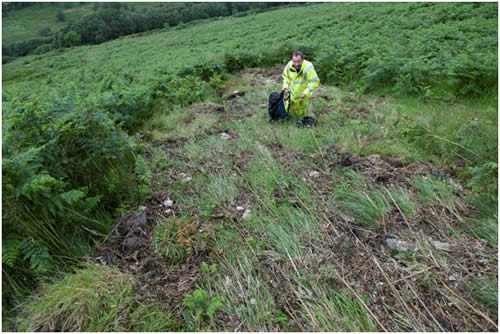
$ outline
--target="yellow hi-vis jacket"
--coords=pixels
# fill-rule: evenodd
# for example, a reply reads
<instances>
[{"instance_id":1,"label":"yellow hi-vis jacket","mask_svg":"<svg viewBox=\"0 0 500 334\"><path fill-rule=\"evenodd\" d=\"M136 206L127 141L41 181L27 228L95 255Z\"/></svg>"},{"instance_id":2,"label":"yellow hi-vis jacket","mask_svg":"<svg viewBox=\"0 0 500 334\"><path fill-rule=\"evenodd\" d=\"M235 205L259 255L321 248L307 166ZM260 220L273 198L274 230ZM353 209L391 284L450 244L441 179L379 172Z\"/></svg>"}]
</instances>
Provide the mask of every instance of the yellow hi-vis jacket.
<instances>
[{"instance_id":1,"label":"yellow hi-vis jacket","mask_svg":"<svg viewBox=\"0 0 500 334\"><path fill-rule=\"evenodd\" d=\"M316 72L312 63L304 59L299 72L294 68L291 60L287 65L286 65L282 74L283 82L283 88L288 88L290 92L292 101L299 98L302 93L305 93L305 99L308 99L312 94L312 90L318 86L320 82L319 78Z\"/></svg>"}]
</instances>

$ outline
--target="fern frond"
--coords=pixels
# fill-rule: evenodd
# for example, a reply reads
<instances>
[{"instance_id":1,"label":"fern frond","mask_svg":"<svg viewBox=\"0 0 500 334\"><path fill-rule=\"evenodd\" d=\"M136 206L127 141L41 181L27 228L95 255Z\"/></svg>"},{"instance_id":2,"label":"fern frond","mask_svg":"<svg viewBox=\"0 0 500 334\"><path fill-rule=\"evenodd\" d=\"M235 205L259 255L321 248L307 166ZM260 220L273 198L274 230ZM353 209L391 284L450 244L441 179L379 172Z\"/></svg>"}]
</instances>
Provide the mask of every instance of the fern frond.
<instances>
[{"instance_id":1,"label":"fern frond","mask_svg":"<svg viewBox=\"0 0 500 334\"><path fill-rule=\"evenodd\" d=\"M71 205L79 201L85 197L86 195L86 193L80 190L79 190L74 189L67 192L60 194L60 196L67 204Z\"/></svg>"},{"instance_id":2,"label":"fern frond","mask_svg":"<svg viewBox=\"0 0 500 334\"><path fill-rule=\"evenodd\" d=\"M53 259L49 252L48 248L37 241L33 239L28 237L26 238L18 245L18 249L22 252L24 256L24 261L29 260L32 269L39 273L45 273L50 270L54 267Z\"/></svg>"},{"instance_id":3,"label":"fern frond","mask_svg":"<svg viewBox=\"0 0 500 334\"><path fill-rule=\"evenodd\" d=\"M18 256L20 252L18 247L21 242L21 237L14 233L9 233L6 238L2 245L2 263L12 268L13 267Z\"/></svg>"}]
</instances>

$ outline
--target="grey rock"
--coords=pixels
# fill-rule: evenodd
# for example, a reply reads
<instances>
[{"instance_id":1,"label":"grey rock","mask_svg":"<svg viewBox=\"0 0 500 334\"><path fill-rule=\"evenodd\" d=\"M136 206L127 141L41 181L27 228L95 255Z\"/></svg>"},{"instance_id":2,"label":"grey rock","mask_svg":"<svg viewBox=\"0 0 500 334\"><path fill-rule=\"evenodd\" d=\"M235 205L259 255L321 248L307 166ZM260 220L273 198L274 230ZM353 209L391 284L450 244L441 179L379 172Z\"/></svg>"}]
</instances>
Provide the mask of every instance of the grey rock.
<instances>
[{"instance_id":1,"label":"grey rock","mask_svg":"<svg viewBox=\"0 0 500 334\"><path fill-rule=\"evenodd\" d=\"M146 239L139 237L130 237L132 238L127 238L123 241L122 246L124 250L129 251L134 251L141 248L146 246L147 242Z\"/></svg>"},{"instance_id":2,"label":"grey rock","mask_svg":"<svg viewBox=\"0 0 500 334\"><path fill-rule=\"evenodd\" d=\"M401 240L391 238L387 238L385 241L387 246L392 249L397 250L403 252L411 251L415 252L419 250L418 246L416 244Z\"/></svg>"},{"instance_id":3,"label":"grey rock","mask_svg":"<svg viewBox=\"0 0 500 334\"><path fill-rule=\"evenodd\" d=\"M455 243L449 243L437 241L431 241L432 245L437 249L443 250L449 252L454 251L457 246L457 244Z\"/></svg>"}]
</instances>

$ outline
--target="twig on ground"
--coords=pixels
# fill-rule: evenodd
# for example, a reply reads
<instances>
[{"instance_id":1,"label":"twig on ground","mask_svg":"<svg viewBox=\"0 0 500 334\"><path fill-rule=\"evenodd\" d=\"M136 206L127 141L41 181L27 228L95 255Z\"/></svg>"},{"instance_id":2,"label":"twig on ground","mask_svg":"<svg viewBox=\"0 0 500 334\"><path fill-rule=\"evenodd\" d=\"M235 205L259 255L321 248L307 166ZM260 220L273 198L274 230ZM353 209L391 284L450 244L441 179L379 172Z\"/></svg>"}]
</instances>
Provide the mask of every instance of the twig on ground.
<instances>
[{"instance_id":1,"label":"twig on ground","mask_svg":"<svg viewBox=\"0 0 500 334\"><path fill-rule=\"evenodd\" d=\"M352 274L354 278L356 276L359 271L360 271L362 266L371 256L372 255L367 255L357 266L348 273L345 277L346 278ZM355 272L356 270L356 274Z\"/></svg>"},{"instance_id":2,"label":"twig on ground","mask_svg":"<svg viewBox=\"0 0 500 334\"><path fill-rule=\"evenodd\" d=\"M286 247L285 246L285 250L291 262L294 269L298 276L302 278L302 277L299 272L297 268Z\"/></svg>"},{"instance_id":3,"label":"twig on ground","mask_svg":"<svg viewBox=\"0 0 500 334\"><path fill-rule=\"evenodd\" d=\"M392 284L395 284L401 281L411 278L420 274L435 267L436 266L432 265L422 270L417 272L410 275L408 275L400 279L393 281Z\"/></svg>"},{"instance_id":4,"label":"twig on ground","mask_svg":"<svg viewBox=\"0 0 500 334\"><path fill-rule=\"evenodd\" d=\"M310 128L310 130L317 145L322 158L324 158L324 156L322 152L321 148L317 139L312 128Z\"/></svg>"}]
</instances>

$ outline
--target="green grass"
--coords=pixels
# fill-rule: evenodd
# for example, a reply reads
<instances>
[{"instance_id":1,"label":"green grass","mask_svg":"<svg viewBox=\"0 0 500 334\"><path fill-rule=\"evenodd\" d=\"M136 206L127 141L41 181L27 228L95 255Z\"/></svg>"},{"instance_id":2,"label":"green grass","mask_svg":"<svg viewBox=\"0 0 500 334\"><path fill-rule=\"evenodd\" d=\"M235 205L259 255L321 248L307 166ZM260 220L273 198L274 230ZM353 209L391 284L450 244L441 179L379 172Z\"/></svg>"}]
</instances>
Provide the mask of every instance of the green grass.
<instances>
[{"instance_id":1,"label":"green grass","mask_svg":"<svg viewBox=\"0 0 500 334\"><path fill-rule=\"evenodd\" d=\"M306 315L313 314L319 330L337 332L341 331L348 332L371 332L378 331L366 310L357 300L350 296L338 292L334 292L329 294L323 293L322 299L317 302L308 302L306 303L309 308L311 313L307 313L304 309L302 312ZM365 303L368 301L365 299Z\"/></svg>"},{"instance_id":2,"label":"green grass","mask_svg":"<svg viewBox=\"0 0 500 334\"><path fill-rule=\"evenodd\" d=\"M477 281L473 291L473 295L484 305L485 305L494 313L498 313L498 278L491 276L487 276Z\"/></svg>"},{"instance_id":3,"label":"green grass","mask_svg":"<svg viewBox=\"0 0 500 334\"><path fill-rule=\"evenodd\" d=\"M343 206L346 213L354 216L356 224L377 229L381 227L385 223L385 219L390 207L390 206L384 194L381 190L365 191L354 190L345 188L338 192L337 196L341 201L341 205Z\"/></svg>"},{"instance_id":4,"label":"green grass","mask_svg":"<svg viewBox=\"0 0 500 334\"><path fill-rule=\"evenodd\" d=\"M418 191L417 197L423 204L428 205L441 205L447 207L452 207L454 203L454 197L453 193L454 187L453 185L445 181L430 176L428 177L418 177L412 180L412 184Z\"/></svg>"},{"instance_id":5,"label":"green grass","mask_svg":"<svg viewBox=\"0 0 500 334\"><path fill-rule=\"evenodd\" d=\"M84 269L77 270L74 274L70 274L64 279L50 285L46 285L39 296L34 296L29 302L22 306L18 324L21 331L84 331L88 332L111 331L169 331L178 328L176 322L171 315L159 304L152 302L144 304L137 300L134 290L136 282L130 274L125 274L113 268L88 263Z\"/></svg>"}]
</instances>

